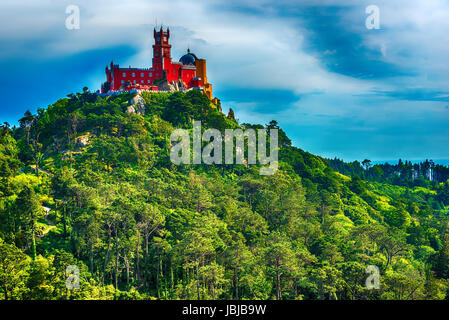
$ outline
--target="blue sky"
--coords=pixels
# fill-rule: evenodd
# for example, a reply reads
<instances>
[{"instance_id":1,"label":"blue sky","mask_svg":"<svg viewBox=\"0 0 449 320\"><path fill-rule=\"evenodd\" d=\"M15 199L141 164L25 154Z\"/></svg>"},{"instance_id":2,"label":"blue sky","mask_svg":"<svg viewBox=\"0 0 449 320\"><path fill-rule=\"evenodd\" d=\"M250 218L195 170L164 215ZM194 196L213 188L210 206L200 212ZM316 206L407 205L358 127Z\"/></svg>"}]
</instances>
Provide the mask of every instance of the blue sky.
<instances>
[{"instance_id":1,"label":"blue sky","mask_svg":"<svg viewBox=\"0 0 449 320\"><path fill-rule=\"evenodd\" d=\"M263 123L276 119L298 147L321 156L363 160L449 158L449 1L428 0L348 1L240 0L172 1L134 0L123 1L113 0L68 1L60 0L1 0L0 5L0 83L0 120L14 124L27 109L34 111L86 86L97 90L105 79L104 68L111 60L123 66L150 67L151 60L152 31L156 21L170 27L173 59L179 59L189 46L197 56L207 59L208 77L213 86L214 94L221 99L225 111L232 106L240 122ZM67 30L65 26L67 5L77 5L80 9L80 30ZM376 4L380 11L380 29L367 29L365 7Z\"/></svg>"}]
</instances>

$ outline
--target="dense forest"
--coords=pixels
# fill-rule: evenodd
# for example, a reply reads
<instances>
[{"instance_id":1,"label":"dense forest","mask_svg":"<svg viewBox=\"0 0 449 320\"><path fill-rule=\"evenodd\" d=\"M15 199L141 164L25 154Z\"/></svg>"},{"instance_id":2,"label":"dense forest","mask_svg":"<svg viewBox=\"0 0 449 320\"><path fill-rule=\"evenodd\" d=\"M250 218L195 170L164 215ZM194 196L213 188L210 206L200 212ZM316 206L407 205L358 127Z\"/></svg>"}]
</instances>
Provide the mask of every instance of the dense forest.
<instances>
[{"instance_id":1,"label":"dense forest","mask_svg":"<svg viewBox=\"0 0 449 320\"><path fill-rule=\"evenodd\" d=\"M372 162L368 159L363 160L361 164L358 160L348 163L335 157L334 159L326 159L330 166L335 170L345 175L353 177L358 176L370 181L384 182L386 183L411 187L419 186L428 187L436 187L439 183L446 182L449 178L449 167L434 163L432 160L426 160L422 162L414 164L410 161L399 159L398 163L394 165L388 163L372 165Z\"/></svg>"},{"instance_id":2,"label":"dense forest","mask_svg":"<svg viewBox=\"0 0 449 320\"><path fill-rule=\"evenodd\" d=\"M295 147L275 121L265 125L236 123L232 111L227 117L199 91L164 93L142 93L145 112L128 108L135 94L123 93L115 96L101 97L84 88L83 92L70 95L35 113L27 112L15 128L4 122L0 130L0 299L361 299L449 299L449 239L448 235L449 185L446 175L427 183L412 185L389 180L394 174L381 167L384 172L379 179L370 173L375 166L355 172L344 171L328 161ZM279 129L279 170L272 176L260 176L257 165L173 165L170 160L170 134L174 128L192 128L192 120L201 120L203 129L250 128ZM380 270L380 287L374 289L366 287L367 269L371 264ZM69 289L66 284L68 266L78 266L80 279L79 288Z\"/></svg>"}]
</instances>

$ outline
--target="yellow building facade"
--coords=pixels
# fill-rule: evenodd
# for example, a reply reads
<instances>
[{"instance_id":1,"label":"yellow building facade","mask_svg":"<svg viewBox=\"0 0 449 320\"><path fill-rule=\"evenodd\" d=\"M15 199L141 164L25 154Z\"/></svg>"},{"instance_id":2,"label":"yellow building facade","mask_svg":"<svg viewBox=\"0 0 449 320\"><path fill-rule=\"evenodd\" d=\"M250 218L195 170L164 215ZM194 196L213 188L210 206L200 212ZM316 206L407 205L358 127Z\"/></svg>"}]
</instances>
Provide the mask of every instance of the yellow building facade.
<instances>
[{"instance_id":1,"label":"yellow building facade","mask_svg":"<svg viewBox=\"0 0 449 320\"><path fill-rule=\"evenodd\" d=\"M210 100L213 100L212 84L208 83L207 78L207 73L206 60L204 59L197 59L195 60L196 72L196 76L201 79L201 81L204 92Z\"/></svg>"}]
</instances>

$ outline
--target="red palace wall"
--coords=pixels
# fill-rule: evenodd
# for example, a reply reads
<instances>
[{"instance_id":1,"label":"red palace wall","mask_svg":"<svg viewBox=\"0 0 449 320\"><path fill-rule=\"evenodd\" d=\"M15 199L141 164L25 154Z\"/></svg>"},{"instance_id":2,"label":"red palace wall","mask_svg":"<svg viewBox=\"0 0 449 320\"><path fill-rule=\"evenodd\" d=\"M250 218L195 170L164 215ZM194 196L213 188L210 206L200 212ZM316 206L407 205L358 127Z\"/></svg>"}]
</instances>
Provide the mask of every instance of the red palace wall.
<instances>
[{"instance_id":1,"label":"red palace wall","mask_svg":"<svg viewBox=\"0 0 449 320\"><path fill-rule=\"evenodd\" d=\"M165 32L162 28L158 31L154 30L154 38L152 68L120 68L118 64L111 63L106 69L107 82L110 84L110 90L119 90L121 86L126 84L128 80L132 86L136 85L145 86L149 86L153 85L154 81L158 79L162 79L165 71L166 77L168 82L182 80L186 84L187 88L201 87L201 80L196 77L196 68L190 65L185 66L180 62L172 62L171 55L171 46L169 43L170 32L168 28ZM102 92L106 91L103 87Z\"/></svg>"}]
</instances>

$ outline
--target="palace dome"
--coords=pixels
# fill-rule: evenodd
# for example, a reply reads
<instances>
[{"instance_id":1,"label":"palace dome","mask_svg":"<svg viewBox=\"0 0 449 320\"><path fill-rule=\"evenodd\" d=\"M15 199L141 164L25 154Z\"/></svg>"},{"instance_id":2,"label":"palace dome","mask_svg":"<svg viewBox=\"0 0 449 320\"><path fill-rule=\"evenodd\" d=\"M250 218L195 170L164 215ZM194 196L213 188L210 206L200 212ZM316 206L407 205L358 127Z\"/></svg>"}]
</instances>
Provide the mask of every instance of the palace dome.
<instances>
[{"instance_id":1,"label":"palace dome","mask_svg":"<svg viewBox=\"0 0 449 320\"><path fill-rule=\"evenodd\" d=\"M189 48L187 54L183 55L180 59L179 62L180 62L184 65L195 65L195 62L197 58L195 54L191 53Z\"/></svg>"}]
</instances>

